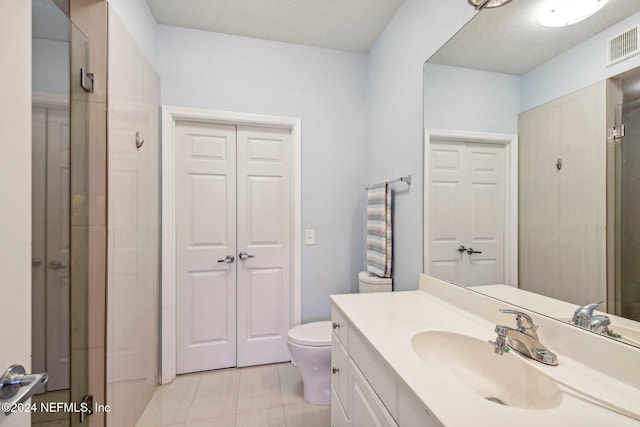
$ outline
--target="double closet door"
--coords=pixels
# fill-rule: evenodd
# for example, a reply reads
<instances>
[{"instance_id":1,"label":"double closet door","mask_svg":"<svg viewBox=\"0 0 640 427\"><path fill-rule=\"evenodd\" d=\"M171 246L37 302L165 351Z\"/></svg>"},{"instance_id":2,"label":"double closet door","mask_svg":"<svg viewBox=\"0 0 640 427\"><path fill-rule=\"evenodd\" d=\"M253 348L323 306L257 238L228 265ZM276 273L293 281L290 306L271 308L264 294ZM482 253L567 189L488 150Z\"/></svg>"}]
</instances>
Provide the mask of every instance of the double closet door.
<instances>
[{"instance_id":1,"label":"double closet door","mask_svg":"<svg viewBox=\"0 0 640 427\"><path fill-rule=\"evenodd\" d=\"M430 161L429 192L429 257L428 270L430 274L459 285L470 286L504 283L504 249L506 198L505 146L501 144L458 141L441 141L436 139L431 142L429 156Z\"/></svg>"},{"instance_id":2,"label":"double closet door","mask_svg":"<svg viewBox=\"0 0 640 427\"><path fill-rule=\"evenodd\" d=\"M292 323L292 168L291 132L287 129L183 121L176 123L176 174L177 338L177 374L237 366L248 366L291 360L287 348L287 333Z\"/></svg>"}]
</instances>

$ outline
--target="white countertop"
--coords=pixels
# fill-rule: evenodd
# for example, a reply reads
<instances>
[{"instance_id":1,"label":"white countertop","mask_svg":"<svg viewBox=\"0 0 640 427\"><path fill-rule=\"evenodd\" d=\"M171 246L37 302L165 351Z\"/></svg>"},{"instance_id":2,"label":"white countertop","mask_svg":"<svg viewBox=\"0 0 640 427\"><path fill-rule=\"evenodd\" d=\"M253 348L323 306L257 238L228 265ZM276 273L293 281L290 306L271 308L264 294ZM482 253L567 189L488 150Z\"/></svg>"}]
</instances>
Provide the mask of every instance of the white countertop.
<instances>
[{"instance_id":1,"label":"white countertop","mask_svg":"<svg viewBox=\"0 0 640 427\"><path fill-rule=\"evenodd\" d=\"M499 405L486 400L462 384L450 374L426 365L413 350L411 343L412 337L417 333L430 330L443 330L468 335L483 340L495 340L495 324L423 291L402 292L335 295L331 297L337 307L363 335L388 364L400 380L412 390L434 417L447 427L492 426L541 426L576 425L639 426L640 422L567 393L563 393L563 400L556 408L542 410L529 410ZM557 352L560 366L549 366L522 358L524 362L553 377L581 389L595 389L599 397L634 413L640 413L640 392L637 388L607 376L572 359L568 355ZM502 357L520 357L512 352Z\"/></svg>"}]
</instances>

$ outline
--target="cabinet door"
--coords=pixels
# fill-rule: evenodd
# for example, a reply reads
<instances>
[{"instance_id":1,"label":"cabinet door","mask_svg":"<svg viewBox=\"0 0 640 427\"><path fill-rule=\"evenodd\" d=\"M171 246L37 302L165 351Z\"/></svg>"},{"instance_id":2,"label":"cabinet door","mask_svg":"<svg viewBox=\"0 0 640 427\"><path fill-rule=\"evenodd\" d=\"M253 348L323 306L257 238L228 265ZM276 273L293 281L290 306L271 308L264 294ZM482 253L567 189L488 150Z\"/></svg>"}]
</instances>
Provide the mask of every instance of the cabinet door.
<instances>
[{"instance_id":1,"label":"cabinet door","mask_svg":"<svg viewBox=\"0 0 640 427\"><path fill-rule=\"evenodd\" d=\"M349 386L351 399L350 418L352 426L383 427L397 427L396 423L391 416L364 377L356 365L350 359L349 368Z\"/></svg>"},{"instance_id":2,"label":"cabinet door","mask_svg":"<svg viewBox=\"0 0 640 427\"><path fill-rule=\"evenodd\" d=\"M350 399L349 398L349 356L345 349L340 342L334 332L332 336L331 365L332 369L332 378L331 380L334 391L331 393L338 399L345 410L346 417L349 415L348 411Z\"/></svg>"},{"instance_id":3,"label":"cabinet door","mask_svg":"<svg viewBox=\"0 0 640 427\"><path fill-rule=\"evenodd\" d=\"M331 394L331 427L349 427L350 423L342 403L339 397L338 393L332 385Z\"/></svg>"}]
</instances>

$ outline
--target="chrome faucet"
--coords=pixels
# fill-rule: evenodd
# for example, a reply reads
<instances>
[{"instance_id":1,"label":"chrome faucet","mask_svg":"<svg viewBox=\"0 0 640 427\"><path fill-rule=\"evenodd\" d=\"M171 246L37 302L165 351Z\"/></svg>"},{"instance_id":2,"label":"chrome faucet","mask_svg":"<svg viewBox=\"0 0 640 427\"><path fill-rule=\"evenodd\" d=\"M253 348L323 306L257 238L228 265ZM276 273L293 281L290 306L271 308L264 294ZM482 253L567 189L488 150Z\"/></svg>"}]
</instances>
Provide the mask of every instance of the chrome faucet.
<instances>
[{"instance_id":1,"label":"chrome faucet","mask_svg":"<svg viewBox=\"0 0 640 427\"><path fill-rule=\"evenodd\" d=\"M498 336L495 342L489 342L495 347L494 353L501 355L506 351L507 346L523 356L527 357L542 363L555 366L558 365L557 356L543 345L539 341L537 331L538 325L535 325L531 317L523 312L505 309L500 309L499 312L513 314L516 316L517 327L515 329L510 327L498 325L494 328Z\"/></svg>"},{"instance_id":2,"label":"chrome faucet","mask_svg":"<svg viewBox=\"0 0 640 427\"><path fill-rule=\"evenodd\" d=\"M608 316L604 315L593 315L594 310L600 305L604 303L604 301L599 301L582 306L575 310L571 323L586 329L598 332L606 333L610 324L610 320Z\"/></svg>"}]
</instances>

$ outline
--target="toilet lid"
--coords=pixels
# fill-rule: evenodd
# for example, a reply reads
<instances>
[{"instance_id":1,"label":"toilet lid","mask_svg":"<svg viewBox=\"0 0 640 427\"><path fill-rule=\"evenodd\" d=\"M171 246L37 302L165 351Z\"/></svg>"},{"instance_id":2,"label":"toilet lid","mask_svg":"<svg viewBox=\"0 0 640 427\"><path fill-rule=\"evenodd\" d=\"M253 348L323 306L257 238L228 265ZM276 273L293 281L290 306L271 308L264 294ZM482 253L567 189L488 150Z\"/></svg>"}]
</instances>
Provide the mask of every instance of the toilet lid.
<instances>
[{"instance_id":1,"label":"toilet lid","mask_svg":"<svg viewBox=\"0 0 640 427\"><path fill-rule=\"evenodd\" d=\"M318 322L313 322L304 324L293 328L288 331L288 337L290 342L300 345L313 346L327 346L331 345L331 321L320 321Z\"/></svg>"}]
</instances>

